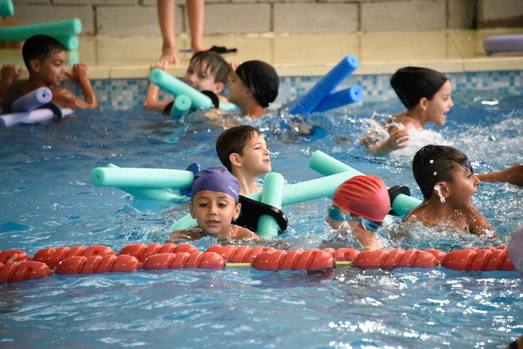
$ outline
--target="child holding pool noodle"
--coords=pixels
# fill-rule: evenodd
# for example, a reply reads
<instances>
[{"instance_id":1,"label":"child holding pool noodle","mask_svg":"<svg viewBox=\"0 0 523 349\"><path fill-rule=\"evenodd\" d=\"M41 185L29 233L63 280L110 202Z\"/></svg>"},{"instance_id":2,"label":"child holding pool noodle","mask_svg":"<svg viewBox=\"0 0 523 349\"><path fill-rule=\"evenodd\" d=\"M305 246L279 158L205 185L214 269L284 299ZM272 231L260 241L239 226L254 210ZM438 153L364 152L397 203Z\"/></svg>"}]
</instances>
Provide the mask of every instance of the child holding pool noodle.
<instances>
[{"instance_id":1,"label":"child holding pool noodle","mask_svg":"<svg viewBox=\"0 0 523 349\"><path fill-rule=\"evenodd\" d=\"M390 80L390 84L407 110L391 117L384 125L388 135L384 138L372 131L365 134L361 142L371 153L386 153L406 147L409 140L409 130L416 129L423 129L426 123L430 122L440 126L445 124L447 114L454 105L451 96L453 86L446 76L434 70L420 67L404 67L395 72Z\"/></svg>"},{"instance_id":2,"label":"child holding pool noodle","mask_svg":"<svg viewBox=\"0 0 523 349\"><path fill-rule=\"evenodd\" d=\"M218 102L228 102L226 98L220 95L225 88L230 70L229 64L217 53L209 51L196 52L193 56L192 56L185 74L184 75L184 81L198 91L210 91L214 95L218 96ZM170 114L174 101L160 101L159 96L160 88L153 83L149 83L144 103L144 109L161 111L165 114ZM159 61L151 65L151 70L157 68L161 69L165 71L167 68L167 63L164 61Z\"/></svg>"},{"instance_id":3,"label":"child holding pool noodle","mask_svg":"<svg viewBox=\"0 0 523 349\"><path fill-rule=\"evenodd\" d=\"M217 167L201 170L198 174L192 185L191 194L191 201L189 205L189 209L191 216L199 223L197 228L176 231L172 232L170 236L171 241L177 242L183 240L193 240L208 236L213 236L220 240L229 240L244 239L259 240L258 235L248 229L239 226L231 223L239 216L241 208L239 201L239 197L240 185L237 179L223 167Z\"/></svg>"},{"instance_id":4,"label":"child holding pool noodle","mask_svg":"<svg viewBox=\"0 0 523 349\"><path fill-rule=\"evenodd\" d=\"M413 173L416 180L424 197L424 202L405 217L404 221L412 223L419 222L428 227L445 226L478 235L484 235L489 238L496 236L496 231L478 209L472 204L471 199L476 191L480 181L474 173L467 156L460 151L452 147L435 145L427 145L419 150L415 155L413 161Z\"/></svg>"},{"instance_id":5,"label":"child holding pool noodle","mask_svg":"<svg viewBox=\"0 0 523 349\"><path fill-rule=\"evenodd\" d=\"M40 87L46 87L50 88L53 96L52 101L56 106L63 108L88 108L93 109L98 106L97 99L88 77L88 69L86 64L75 64L70 72L66 71L65 66L66 57L67 53L63 45L55 39L45 35L35 35L25 41L22 50L24 62L29 72L29 79L24 81L14 80L18 77L19 71L16 66L10 65L2 67L2 74L6 74L11 77L12 82L10 86L1 86L6 91L0 93L4 97L2 101L2 114L7 114L12 112L11 107L15 100ZM77 82L80 86L84 95L84 99L81 99L68 90L60 86L66 76Z\"/></svg>"},{"instance_id":6,"label":"child holding pool noodle","mask_svg":"<svg viewBox=\"0 0 523 349\"><path fill-rule=\"evenodd\" d=\"M238 225L246 227L254 231L258 230L258 219L263 213L272 216L279 225L280 231L284 231L287 226L287 220L283 213L280 209L265 204L258 201L247 198L246 196L253 193L259 193L263 189L257 184L258 177L269 173L272 169L270 157L270 152L267 147L264 137L260 130L252 126L246 125L241 125L226 130L220 134L216 142L216 152L221 162L238 180L240 184L240 201L242 204L241 214L236 222Z\"/></svg>"}]
</instances>

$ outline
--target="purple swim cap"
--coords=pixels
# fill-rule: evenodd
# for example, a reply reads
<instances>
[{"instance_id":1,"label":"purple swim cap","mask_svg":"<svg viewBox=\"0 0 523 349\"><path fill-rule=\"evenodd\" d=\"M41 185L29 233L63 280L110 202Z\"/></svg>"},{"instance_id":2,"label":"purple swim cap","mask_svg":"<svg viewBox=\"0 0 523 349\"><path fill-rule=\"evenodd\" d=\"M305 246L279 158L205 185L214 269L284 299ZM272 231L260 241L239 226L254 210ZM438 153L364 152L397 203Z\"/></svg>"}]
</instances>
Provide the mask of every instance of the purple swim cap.
<instances>
[{"instance_id":1,"label":"purple swim cap","mask_svg":"<svg viewBox=\"0 0 523 349\"><path fill-rule=\"evenodd\" d=\"M200 171L193 182L192 187L192 197L194 197L198 192L206 190L216 192L224 193L232 197L237 203L239 199L240 186L238 181L228 170L223 167L212 167Z\"/></svg>"}]
</instances>

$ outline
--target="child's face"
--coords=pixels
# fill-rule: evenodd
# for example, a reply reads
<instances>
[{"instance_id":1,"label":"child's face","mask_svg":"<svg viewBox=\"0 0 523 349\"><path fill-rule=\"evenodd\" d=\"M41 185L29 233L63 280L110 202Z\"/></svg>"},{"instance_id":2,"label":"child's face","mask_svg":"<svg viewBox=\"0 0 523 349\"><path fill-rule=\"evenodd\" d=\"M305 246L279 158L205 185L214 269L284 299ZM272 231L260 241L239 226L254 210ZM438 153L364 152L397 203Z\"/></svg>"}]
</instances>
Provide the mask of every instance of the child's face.
<instances>
[{"instance_id":1,"label":"child's face","mask_svg":"<svg viewBox=\"0 0 523 349\"><path fill-rule=\"evenodd\" d=\"M231 226L231 222L239 216L241 205L235 202L234 198L224 193L203 190L197 193L192 199L189 209L192 217L196 219L199 227L207 233L215 236L219 238L223 238L228 236Z\"/></svg>"},{"instance_id":2,"label":"child's face","mask_svg":"<svg viewBox=\"0 0 523 349\"><path fill-rule=\"evenodd\" d=\"M455 165L455 169L452 175L452 179L447 184L449 192L448 201L454 208L461 209L467 208L471 206L471 199L474 193L475 193L480 182L477 176L472 173L469 169L459 165Z\"/></svg>"},{"instance_id":3,"label":"child's face","mask_svg":"<svg viewBox=\"0 0 523 349\"><path fill-rule=\"evenodd\" d=\"M228 77L229 89L229 99L231 103L243 105L242 101L246 100L252 94L248 88L237 75L233 72L231 72Z\"/></svg>"},{"instance_id":4,"label":"child's face","mask_svg":"<svg viewBox=\"0 0 523 349\"><path fill-rule=\"evenodd\" d=\"M446 122L446 115L454 105L451 97L452 89L452 84L448 79L428 103L427 112L427 120L437 125L444 125Z\"/></svg>"},{"instance_id":5,"label":"child's face","mask_svg":"<svg viewBox=\"0 0 523 349\"><path fill-rule=\"evenodd\" d=\"M189 66L184 76L184 78L191 86L199 91L209 90L218 95L222 92L224 87L222 83L215 81L215 75L211 73L207 66L203 61L199 64L195 65L189 65Z\"/></svg>"},{"instance_id":6,"label":"child's face","mask_svg":"<svg viewBox=\"0 0 523 349\"><path fill-rule=\"evenodd\" d=\"M66 51L61 51L55 50L44 60L40 61L36 60L32 60L32 69L36 75L36 77L48 86L59 86L64 79L65 75L65 69Z\"/></svg>"},{"instance_id":7,"label":"child's face","mask_svg":"<svg viewBox=\"0 0 523 349\"><path fill-rule=\"evenodd\" d=\"M264 137L255 132L253 132L244 147L241 155L239 154L242 169L243 169L251 175L256 177L262 174L270 173L272 169L270 156L270 152L267 147Z\"/></svg>"}]
</instances>

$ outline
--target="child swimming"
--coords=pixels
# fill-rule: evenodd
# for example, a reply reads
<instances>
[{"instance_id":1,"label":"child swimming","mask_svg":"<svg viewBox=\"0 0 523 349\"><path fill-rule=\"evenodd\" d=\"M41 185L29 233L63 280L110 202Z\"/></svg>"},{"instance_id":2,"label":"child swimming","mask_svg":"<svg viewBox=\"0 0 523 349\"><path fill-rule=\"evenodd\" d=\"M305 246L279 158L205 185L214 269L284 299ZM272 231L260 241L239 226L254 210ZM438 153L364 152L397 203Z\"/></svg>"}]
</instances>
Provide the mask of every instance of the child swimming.
<instances>
[{"instance_id":1,"label":"child swimming","mask_svg":"<svg viewBox=\"0 0 523 349\"><path fill-rule=\"evenodd\" d=\"M265 114L269 105L278 97L279 83L279 78L275 69L267 63L257 60L245 61L237 67L236 70L229 73L229 100L240 108L242 115L258 118Z\"/></svg>"},{"instance_id":2,"label":"child swimming","mask_svg":"<svg viewBox=\"0 0 523 349\"><path fill-rule=\"evenodd\" d=\"M233 176L223 167L215 167L202 170L198 174L192 185L192 194L189 209L191 216L196 219L198 226L197 228L172 232L170 237L171 241L192 240L199 239L205 236L213 236L220 240L227 240L246 239L259 240L258 235L247 229L231 223L240 215L241 204L239 202L239 194L240 186L238 180Z\"/></svg>"},{"instance_id":3,"label":"child swimming","mask_svg":"<svg viewBox=\"0 0 523 349\"><path fill-rule=\"evenodd\" d=\"M419 150L414 157L412 166L415 179L424 197L424 202L405 217L404 221L411 223L420 222L426 227L445 226L478 235L484 235L488 237L493 237L497 234L488 221L472 203L471 198L476 191L480 181L474 173L467 156L457 149L448 146L428 145Z\"/></svg>"},{"instance_id":4,"label":"child swimming","mask_svg":"<svg viewBox=\"0 0 523 349\"><path fill-rule=\"evenodd\" d=\"M223 102L227 102L226 98L220 95L223 91L226 85L230 70L230 66L218 53L210 51L202 51L196 53L192 56L183 80L198 91L209 91L218 97L218 101ZM159 101L160 88L152 83L149 83L144 103L144 110L158 110L168 115L173 105L173 101ZM158 68L163 70L167 70L167 62L163 59L151 65L151 69Z\"/></svg>"},{"instance_id":5,"label":"child swimming","mask_svg":"<svg viewBox=\"0 0 523 349\"><path fill-rule=\"evenodd\" d=\"M451 97L452 91L452 85L446 76L434 70L420 67L404 67L395 72L390 80L390 84L407 110L391 117L383 126L387 132L386 136L382 137L371 131L364 135L361 141L368 151L374 154L383 153L388 153L395 150L405 148L409 141L409 130L423 130L427 123L433 123L440 126L445 124L447 114L454 105Z\"/></svg>"},{"instance_id":6,"label":"child swimming","mask_svg":"<svg viewBox=\"0 0 523 349\"><path fill-rule=\"evenodd\" d=\"M258 177L272 171L270 153L263 135L260 130L252 126L246 125L241 125L226 130L220 134L216 142L216 152L221 162L238 180L240 184L240 194L245 196L257 192L262 191L257 182Z\"/></svg>"},{"instance_id":7,"label":"child swimming","mask_svg":"<svg viewBox=\"0 0 523 349\"><path fill-rule=\"evenodd\" d=\"M29 79L24 81L17 80L21 70L14 65L7 65L2 68L2 75L9 76L12 83L8 86L3 83L0 86L3 91L0 92L0 96L3 96L2 104L2 113L6 114L11 112L11 105L15 100L40 87L46 87L50 88L53 94L52 102L59 107L75 108L88 108L93 109L97 107L98 103L94 92L88 77L88 67L84 64L74 64L71 71L65 70L65 63L67 54L65 48L60 42L53 38L45 35L34 35L25 41L22 50L23 59L29 73ZM85 98L81 99L76 96L70 91L62 87L61 84L66 76L77 82L82 90Z\"/></svg>"},{"instance_id":8,"label":"child swimming","mask_svg":"<svg viewBox=\"0 0 523 349\"><path fill-rule=\"evenodd\" d=\"M333 196L333 207L330 208L326 221L331 227L337 230L343 235L351 233L365 249L373 250L380 248L380 243L376 232L383 222L387 214L391 209L389 196L387 188L383 181L379 177L373 176L359 175L351 178L340 185L336 190Z\"/></svg>"}]
</instances>

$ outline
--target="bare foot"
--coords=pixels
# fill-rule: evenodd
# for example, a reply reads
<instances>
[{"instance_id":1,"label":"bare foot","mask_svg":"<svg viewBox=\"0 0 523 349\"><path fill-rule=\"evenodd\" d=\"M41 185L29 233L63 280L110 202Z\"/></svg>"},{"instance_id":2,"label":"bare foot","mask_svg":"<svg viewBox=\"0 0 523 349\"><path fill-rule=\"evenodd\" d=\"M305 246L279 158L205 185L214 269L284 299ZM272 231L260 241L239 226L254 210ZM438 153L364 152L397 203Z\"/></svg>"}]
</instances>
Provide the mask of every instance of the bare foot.
<instances>
[{"instance_id":1,"label":"bare foot","mask_svg":"<svg viewBox=\"0 0 523 349\"><path fill-rule=\"evenodd\" d=\"M162 48L162 54L160 58L160 61L166 63L164 64L172 65L176 65L180 64L180 61L176 54L176 49L168 48Z\"/></svg>"}]
</instances>

